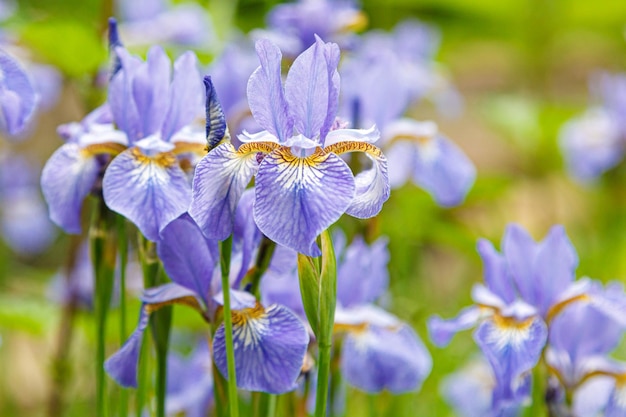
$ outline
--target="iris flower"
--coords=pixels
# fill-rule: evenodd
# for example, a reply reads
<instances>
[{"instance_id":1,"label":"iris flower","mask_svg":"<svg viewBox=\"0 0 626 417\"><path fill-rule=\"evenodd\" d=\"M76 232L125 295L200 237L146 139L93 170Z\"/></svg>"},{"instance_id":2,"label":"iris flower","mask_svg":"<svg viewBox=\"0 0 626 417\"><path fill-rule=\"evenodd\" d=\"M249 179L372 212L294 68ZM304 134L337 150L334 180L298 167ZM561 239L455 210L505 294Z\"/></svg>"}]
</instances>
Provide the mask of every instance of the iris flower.
<instances>
[{"instance_id":1,"label":"iris flower","mask_svg":"<svg viewBox=\"0 0 626 417\"><path fill-rule=\"evenodd\" d=\"M222 289L219 285L218 250L217 241L206 239L192 219L186 214L168 225L163 231L163 239L157 243L157 251L166 272L174 282L146 290L142 298L143 303L138 327L121 349L105 362L106 371L122 386L137 386L137 363L144 330L148 324L149 314L164 305L175 303L187 305L197 310L205 320L215 323L221 311ZM234 350L237 385L241 389L274 393L280 393L292 390L300 373L309 340L308 332L301 320L286 307L276 304L265 306L258 302L252 294L234 289L229 289L231 293ZM224 327L222 323L217 329L213 341L213 361L222 374L226 376L227 370ZM239 274L235 272L232 278L234 283ZM247 272L247 265L241 265Z\"/></svg>"},{"instance_id":2,"label":"iris flower","mask_svg":"<svg viewBox=\"0 0 626 417\"><path fill-rule=\"evenodd\" d=\"M12 135L16 135L23 131L30 120L33 116L37 105L38 97L34 87L24 69L17 62L17 61L2 50L0 50L0 131Z\"/></svg>"},{"instance_id":3,"label":"iris flower","mask_svg":"<svg viewBox=\"0 0 626 417\"><path fill-rule=\"evenodd\" d=\"M114 71L110 81L108 102L93 112L81 123L61 126L60 133L69 141L51 156L42 173L42 188L50 209L51 219L70 233L80 233L80 212L84 198L94 190L98 193L98 183L101 178L104 201L110 209L123 215L133 222L148 239L155 241L163 227L186 211L191 200L191 190L187 174L182 168L190 162L190 155L203 153L205 142L205 129L194 123L203 112L204 90L194 54L188 51L176 60L172 77L169 58L160 47L152 47L145 62L131 55L120 45L114 23L111 23L110 42L116 57Z\"/></svg>"},{"instance_id":4,"label":"iris flower","mask_svg":"<svg viewBox=\"0 0 626 417\"><path fill-rule=\"evenodd\" d=\"M245 132L238 137L244 144L236 150L230 142L223 143L213 149L197 166L193 187L193 198L189 212L200 226L206 236L222 240L228 237L232 230L234 211L241 194L255 174L254 220L263 234L278 243L310 256L318 256L322 253L315 242L316 237L338 219L344 212L359 218L375 217L389 196L386 160L381 151L370 143L380 137L375 127L366 130L336 129L335 120L339 90L339 76L337 69L340 48L317 38L315 43L295 60L286 78L284 88L281 79L281 52L277 46L266 40L257 41L256 48L261 64L248 81L248 101L255 120L265 130L252 134ZM354 176L347 164L338 156L344 152L365 152L373 162L371 169Z\"/></svg>"},{"instance_id":5,"label":"iris flower","mask_svg":"<svg viewBox=\"0 0 626 417\"><path fill-rule=\"evenodd\" d=\"M577 301L600 302L592 293L589 280L575 281L575 272L579 258L561 226L554 226L542 242L536 243L520 226L510 225L504 236L502 254L497 253L491 243L485 240L478 241L478 250L484 262L485 285L477 284L471 293L476 305L463 310L456 319L443 320L438 317L432 318L429 323L431 337L438 346L446 345L457 331L478 326L473 337L490 363L496 381L493 396L494 409L505 409L519 402L530 394L530 372L538 362L547 340L549 322L568 305Z\"/></svg>"}]
</instances>

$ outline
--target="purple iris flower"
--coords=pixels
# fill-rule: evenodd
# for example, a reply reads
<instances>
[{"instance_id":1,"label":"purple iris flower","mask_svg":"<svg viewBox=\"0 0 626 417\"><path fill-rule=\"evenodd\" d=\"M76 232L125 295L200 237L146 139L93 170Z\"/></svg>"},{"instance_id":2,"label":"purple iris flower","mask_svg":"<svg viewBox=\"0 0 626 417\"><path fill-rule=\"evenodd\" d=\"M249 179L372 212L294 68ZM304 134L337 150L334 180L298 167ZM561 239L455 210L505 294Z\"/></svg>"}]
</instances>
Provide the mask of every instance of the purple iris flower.
<instances>
[{"instance_id":1,"label":"purple iris flower","mask_svg":"<svg viewBox=\"0 0 626 417\"><path fill-rule=\"evenodd\" d=\"M27 74L17 61L2 50L0 50L0 131L12 135L16 135L23 131L33 116L38 102L38 96L34 87Z\"/></svg>"},{"instance_id":2,"label":"purple iris flower","mask_svg":"<svg viewBox=\"0 0 626 417\"><path fill-rule=\"evenodd\" d=\"M92 112L81 124L71 124L60 127L59 133L69 141L51 156L42 174L42 188L49 205L52 220L69 233L80 233L80 212L84 198L93 190L99 191L100 178L104 201L110 209L123 215L133 222L148 239L156 241L160 232L167 224L187 211L191 198L189 175L182 167L191 165L193 154L204 154L205 130L197 121L203 119L204 99L202 81L197 66L197 58L189 51L176 60L172 77L170 60L160 47L152 47L145 62L131 55L119 45L114 21L112 21L110 35L112 48L116 56L114 71L110 81L108 103Z\"/></svg>"},{"instance_id":3,"label":"purple iris flower","mask_svg":"<svg viewBox=\"0 0 626 417\"><path fill-rule=\"evenodd\" d=\"M568 170L573 177L583 182L587 182L595 179L621 162L624 156L626 137L626 84L626 74L614 75L604 74L593 79L592 90L599 104L589 109L581 116L568 121L562 128L560 134L560 146L564 156Z\"/></svg>"},{"instance_id":4,"label":"purple iris flower","mask_svg":"<svg viewBox=\"0 0 626 417\"><path fill-rule=\"evenodd\" d=\"M368 246L361 237L356 237L350 245L345 247L343 235L337 234L334 239L338 265L337 288L337 306L335 314L335 332L344 336L340 361L343 376L349 384L367 392L376 393L385 390L398 393L418 390L422 382L430 372L432 360L423 343L410 326L375 304L387 290L389 280L387 266L389 259L386 239L380 239ZM276 257L270 266L269 274L265 275L261 283L262 299L287 305L304 317L300 299L294 252L286 248L282 251L277 247Z\"/></svg>"},{"instance_id":5,"label":"purple iris flower","mask_svg":"<svg viewBox=\"0 0 626 417\"><path fill-rule=\"evenodd\" d=\"M121 0L117 3L123 23L119 27L126 44L130 46L160 44L172 44L190 47L205 47L211 45L215 39L210 18L206 10L196 3L180 3L172 6L169 1L159 0L139 0L127 1Z\"/></svg>"},{"instance_id":6,"label":"purple iris flower","mask_svg":"<svg viewBox=\"0 0 626 417\"><path fill-rule=\"evenodd\" d=\"M225 142L213 149L197 166L193 189L193 198L189 212L200 226L206 236L223 240L231 234L235 205L252 177L256 173L255 186L254 219L260 230L273 241L308 255L318 257L321 253L315 242L316 237L338 219L344 212L359 218L375 217L389 196L386 160L381 151L370 143L380 137L375 127L366 130L334 129L339 89L339 75L337 71L339 52L337 45L324 42L317 37L316 42L295 60L287 76L284 88L281 79L281 53L277 46L266 40L259 40L255 46L262 65L250 77L247 91L250 108L257 123L266 130L252 134L245 132L238 137L244 144L236 150L231 143ZM365 152L373 162L371 169L354 176L348 166L338 155L354 151Z\"/></svg>"},{"instance_id":7,"label":"purple iris flower","mask_svg":"<svg viewBox=\"0 0 626 417\"><path fill-rule=\"evenodd\" d=\"M176 354L170 354L168 358L166 406L167 415L175 416L181 413L188 417L207 417L208 410L212 403L213 397L213 381L211 355L208 343L202 340L186 359Z\"/></svg>"},{"instance_id":8,"label":"purple iris flower","mask_svg":"<svg viewBox=\"0 0 626 417\"><path fill-rule=\"evenodd\" d=\"M409 179L431 194L439 205L445 207L452 207L462 203L473 184L476 176L476 170L472 162L456 144L439 132L436 124L432 121L420 122L407 118L403 118L392 122L383 131L382 140L389 162L389 182L392 187L402 186Z\"/></svg>"},{"instance_id":9,"label":"purple iris flower","mask_svg":"<svg viewBox=\"0 0 626 417\"><path fill-rule=\"evenodd\" d=\"M142 298L143 304L138 327L122 348L105 363L106 371L122 386L136 386L137 363L143 333L147 325L150 312L165 304L178 303L194 307L207 321L215 322L216 312L222 300L222 290L219 286L219 277L217 241L206 239L194 221L186 214L168 225L163 232L163 239L157 243L157 250L165 270L173 282L162 286L146 290ZM309 341L309 335L302 321L286 307L276 304L265 306L258 302L253 295L230 288L232 296L232 306L235 365L238 387L246 390L282 393L295 389ZM213 343L213 361L223 375L227 373L224 327L222 323L216 331ZM238 273L234 271L231 282L236 282Z\"/></svg>"},{"instance_id":10,"label":"purple iris flower","mask_svg":"<svg viewBox=\"0 0 626 417\"><path fill-rule=\"evenodd\" d=\"M267 20L269 30L259 30L253 31L253 37L270 39L277 44L286 55L295 57L316 41L316 36L337 43L343 49L349 48L357 41L354 32L364 29L367 24L367 16L357 8L354 1L348 0L300 0L295 2L277 5L268 13Z\"/></svg>"},{"instance_id":11,"label":"purple iris flower","mask_svg":"<svg viewBox=\"0 0 626 417\"><path fill-rule=\"evenodd\" d=\"M37 171L30 162L18 154L7 153L0 155L0 228L3 237L8 246L19 254L28 255L39 253L48 247L56 237L56 231L48 216L45 204L40 194L37 178Z\"/></svg>"},{"instance_id":12,"label":"purple iris flower","mask_svg":"<svg viewBox=\"0 0 626 417\"><path fill-rule=\"evenodd\" d=\"M548 323L566 306L572 302L595 300L588 280L574 281L578 260L577 255L563 228L559 226L553 227L543 242L537 243L519 226L512 225L507 228L502 245L502 254L496 252L491 243L485 240L478 241L478 250L484 262L485 285L477 284L471 293L476 305L463 310L457 318L450 320L443 320L438 317L432 318L429 323L430 336L437 345L446 345L457 331L477 326L474 338L492 367L496 382L493 394L494 411L518 402L530 394L530 372L539 359L548 337Z\"/></svg>"}]
</instances>

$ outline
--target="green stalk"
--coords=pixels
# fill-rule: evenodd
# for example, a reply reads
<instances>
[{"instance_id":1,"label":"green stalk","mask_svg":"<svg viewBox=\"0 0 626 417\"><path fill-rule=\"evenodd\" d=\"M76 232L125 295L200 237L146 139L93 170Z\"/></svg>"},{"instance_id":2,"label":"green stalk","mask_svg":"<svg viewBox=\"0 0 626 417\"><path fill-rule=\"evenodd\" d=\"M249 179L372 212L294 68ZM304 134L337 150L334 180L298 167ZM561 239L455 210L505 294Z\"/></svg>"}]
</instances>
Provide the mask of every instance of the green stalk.
<instances>
[{"instance_id":1,"label":"green stalk","mask_svg":"<svg viewBox=\"0 0 626 417\"><path fill-rule=\"evenodd\" d=\"M96 320L96 404L95 416L100 417L105 417L107 413L106 406L106 387L105 372L103 366L106 354L106 322L112 293L116 259L115 214L108 209L101 198L97 200L90 230L91 258L93 263L95 280L94 291L94 309Z\"/></svg>"},{"instance_id":2,"label":"green stalk","mask_svg":"<svg viewBox=\"0 0 626 417\"><path fill-rule=\"evenodd\" d=\"M278 395L267 394L268 396L267 412L266 416L269 417L274 417L276 414L277 403L278 399Z\"/></svg>"},{"instance_id":3,"label":"green stalk","mask_svg":"<svg viewBox=\"0 0 626 417\"><path fill-rule=\"evenodd\" d=\"M277 244L265 236L264 235L261 241L254 266L249 273L249 277L247 277L250 283L250 292L256 296L258 300L260 297L259 289L262 276L267 271Z\"/></svg>"},{"instance_id":4,"label":"green stalk","mask_svg":"<svg viewBox=\"0 0 626 417\"><path fill-rule=\"evenodd\" d=\"M239 417L235 365L233 341L232 322L230 303L230 284L229 280L230 266L230 262L232 247L232 235L220 244L220 261L222 281L223 303L223 316L227 359L228 379L228 393L229 417Z\"/></svg>"},{"instance_id":5,"label":"green stalk","mask_svg":"<svg viewBox=\"0 0 626 417\"><path fill-rule=\"evenodd\" d=\"M331 343L324 343L320 342L318 345L318 371L316 395L315 417L322 417L326 416L328 397L329 380L331 357Z\"/></svg>"},{"instance_id":6,"label":"green stalk","mask_svg":"<svg viewBox=\"0 0 626 417\"><path fill-rule=\"evenodd\" d=\"M120 338L120 346L122 346L128 336L126 326L126 270L128 259L128 242L126 232L126 221L124 217L120 215L117 216L118 236L118 248L120 260ZM119 417L127 417L128 413L128 390L122 387L120 391L119 408Z\"/></svg>"},{"instance_id":7,"label":"green stalk","mask_svg":"<svg viewBox=\"0 0 626 417\"><path fill-rule=\"evenodd\" d=\"M150 315L150 325L152 337L155 346L157 370L156 385L156 417L165 417L165 401L167 382L167 356L172 314L172 306L164 306ZM156 245L152 242L142 237L140 239L142 251L141 256L145 288L153 287L166 282L166 278L162 272L158 258L156 254Z\"/></svg>"}]
</instances>

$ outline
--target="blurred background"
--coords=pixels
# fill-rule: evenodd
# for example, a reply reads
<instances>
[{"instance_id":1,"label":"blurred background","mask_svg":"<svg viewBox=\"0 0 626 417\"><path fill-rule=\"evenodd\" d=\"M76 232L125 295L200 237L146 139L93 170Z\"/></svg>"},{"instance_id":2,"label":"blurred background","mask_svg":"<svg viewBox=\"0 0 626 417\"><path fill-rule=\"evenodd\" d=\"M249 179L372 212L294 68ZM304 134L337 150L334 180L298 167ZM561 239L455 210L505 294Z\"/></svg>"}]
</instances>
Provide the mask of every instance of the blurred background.
<instances>
[{"instance_id":1,"label":"blurred background","mask_svg":"<svg viewBox=\"0 0 626 417\"><path fill-rule=\"evenodd\" d=\"M513 221L526 227L536 239L542 239L552 224L563 224L580 257L578 276L589 276L603 281L626 280L626 170L622 163L592 183L581 184L569 177L557 142L563 124L595 103L588 86L593 76L601 72L618 73L626 68L626 2L619 0L482 0L366 0L360 4L368 19L367 29L389 30L408 16L432 25L440 32L440 47L434 59L463 98L463 110L457 115L442 116L431 103L421 102L408 113L417 120L436 120L441 131L458 144L477 166L477 179L464 204L452 209L440 208L425 191L411 184L393 192L376 222L367 224L370 237L388 235L391 257L389 310L416 328L433 356L434 368L420 392L395 396L386 393L375 397L350 389L347 406L348 416L454 416L439 393L441 380L468 362L476 351L470 332L458 336L448 349L438 349L427 340L425 320L434 313L448 318L470 303L470 286L482 280L482 266L474 245L480 236L492 241L498 246L506 225ZM116 16L124 23L123 5L108 1L85 0L0 2L0 47L33 67L44 65L40 79L49 79L49 102L39 110L29 131L18 138L8 138L0 143L0 191L3 240L0 249L0 416L50 416L50 399L56 389L64 389L67 400L62 416L88 416L93 399L93 322L88 301L68 309L62 283L64 266L72 262L69 258L80 251L81 237L69 236L39 218L46 205L36 197L40 170L51 153L63 143L56 133L57 125L80 120L105 99L107 55L105 33L107 17ZM225 1L195 2L206 14L207 38L192 46L203 64L209 65L236 31L243 33L266 26L265 15L278 1ZM196 315L177 308L174 325L184 333L205 328ZM351 235L364 230L363 222L344 216L339 225ZM127 328L134 326L139 305L133 294ZM28 190L29 198L12 200L17 182ZM133 52L144 55L149 46L138 41L128 45ZM191 47L172 44L165 47L172 57ZM119 338L114 324L110 328L113 351ZM19 165L28 164L31 175L25 175ZM621 348L617 356L626 360L626 350ZM169 7L190 3L174 1ZM74 325L67 327L67 315Z\"/></svg>"}]
</instances>

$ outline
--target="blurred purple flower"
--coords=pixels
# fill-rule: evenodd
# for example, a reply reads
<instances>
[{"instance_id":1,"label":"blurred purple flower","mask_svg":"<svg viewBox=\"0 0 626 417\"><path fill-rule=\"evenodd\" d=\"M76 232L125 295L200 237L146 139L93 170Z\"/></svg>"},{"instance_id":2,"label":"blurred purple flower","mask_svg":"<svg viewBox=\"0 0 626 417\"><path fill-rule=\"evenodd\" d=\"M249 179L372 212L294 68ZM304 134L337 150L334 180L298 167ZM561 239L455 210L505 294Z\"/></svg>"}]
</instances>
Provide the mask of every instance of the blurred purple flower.
<instances>
[{"instance_id":1,"label":"blurred purple flower","mask_svg":"<svg viewBox=\"0 0 626 417\"><path fill-rule=\"evenodd\" d=\"M267 17L269 30L254 30L252 36L257 39L266 38L277 44L286 55L294 57L301 53L316 41L315 36L337 43L342 49L349 48L356 40L354 32L364 29L367 24L367 18L364 13L357 8L355 2L351 0L300 0L295 2L275 6L269 13Z\"/></svg>"},{"instance_id":2,"label":"blurred purple flower","mask_svg":"<svg viewBox=\"0 0 626 417\"><path fill-rule=\"evenodd\" d=\"M0 50L0 131L12 135L16 135L23 131L33 116L38 102L38 96L32 83L25 71L17 61L2 50Z\"/></svg>"},{"instance_id":3,"label":"blurred purple flower","mask_svg":"<svg viewBox=\"0 0 626 417\"><path fill-rule=\"evenodd\" d=\"M208 49L216 40L211 20L206 10L198 4L193 2L172 4L165 0L135 0L131 1L119 0L117 3L121 17L120 31L128 46L163 44L169 44Z\"/></svg>"},{"instance_id":4,"label":"blurred purple flower","mask_svg":"<svg viewBox=\"0 0 626 417\"><path fill-rule=\"evenodd\" d=\"M370 143L378 138L378 131L373 127L368 130L338 129L333 131L339 90L339 75L336 70L339 57L338 45L323 42L318 37L316 43L297 58L291 67L284 86L281 79L281 53L277 46L266 40L258 41L256 47L261 65L251 76L248 85L248 100L254 119L266 130L253 134L245 132L238 138L245 143L237 151L229 141L216 147L198 164L194 181L194 194L189 212L201 227L205 235L219 239L226 239L231 233L235 206L252 176L256 174L255 187L254 218L260 230L273 241L308 255L317 256L321 253L315 242L316 237L338 219L344 212L359 218L368 218L377 214L389 195L386 160L381 151ZM338 155L354 151L365 152L373 161L372 168L354 177L349 167Z\"/></svg>"},{"instance_id":5,"label":"blurred purple flower","mask_svg":"<svg viewBox=\"0 0 626 417\"><path fill-rule=\"evenodd\" d=\"M530 394L530 372L538 361L547 340L548 328L547 323L567 305L575 301L591 299L589 282L585 280L575 282L575 272L579 258L561 226L554 226L542 242L536 243L520 226L512 225L507 228L502 245L502 254L497 253L490 242L481 239L477 245L485 267L485 286L478 284L473 288L472 297L477 305L464 309L455 320L443 320L436 316L429 321L431 339L439 346L446 345L457 331L477 326L474 338L491 365L496 382L493 394L493 411L497 412L521 401Z\"/></svg>"},{"instance_id":6,"label":"blurred purple flower","mask_svg":"<svg viewBox=\"0 0 626 417\"><path fill-rule=\"evenodd\" d=\"M0 228L3 237L8 246L16 252L25 255L31 255L41 252L49 246L56 236L56 231L48 216L45 204L40 194L37 179L38 175L33 166L23 157L16 154L7 154L0 156Z\"/></svg>"},{"instance_id":7,"label":"blurred purple flower","mask_svg":"<svg viewBox=\"0 0 626 417\"><path fill-rule=\"evenodd\" d=\"M213 383L211 353L207 341L201 341L187 358L183 358L176 354L172 353L168 356L166 407L166 414L174 416L184 413L186 417L206 417L213 400Z\"/></svg>"},{"instance_id":8,"label":"blurred purple flower","mask_svg":"<svg viewBox=\"0 0 626 417\"><path fill-rule=\"evenodd\" d=\"M476 170L473 164L460 148L445 136L438 132L438 126L433 122L418 122L411 119L403 118L390 123L384 131L381 139L382 145L389 161L389 181L391 186L395 188L403 185L410 178L418 185L431 194L437 203L444 207L456 206L462 203L474 182L476 175Z\"/></svg>"},{"instance_id":9,"label":"blurred purple flower","mask_svg":"<svg viewBox=\"0 0 626 417\"><path fill-rule=\"evenodd\" d=\"M567 122L561 129L559 142L568 170L573 177L582 182L587 182L595 179L621 162L623 158L626 141L626 81L626 75L622 74L611 75L607 74L599 74L592 80L591 89L598 103L582 115Z\"/></svg>"}]
</instances>

